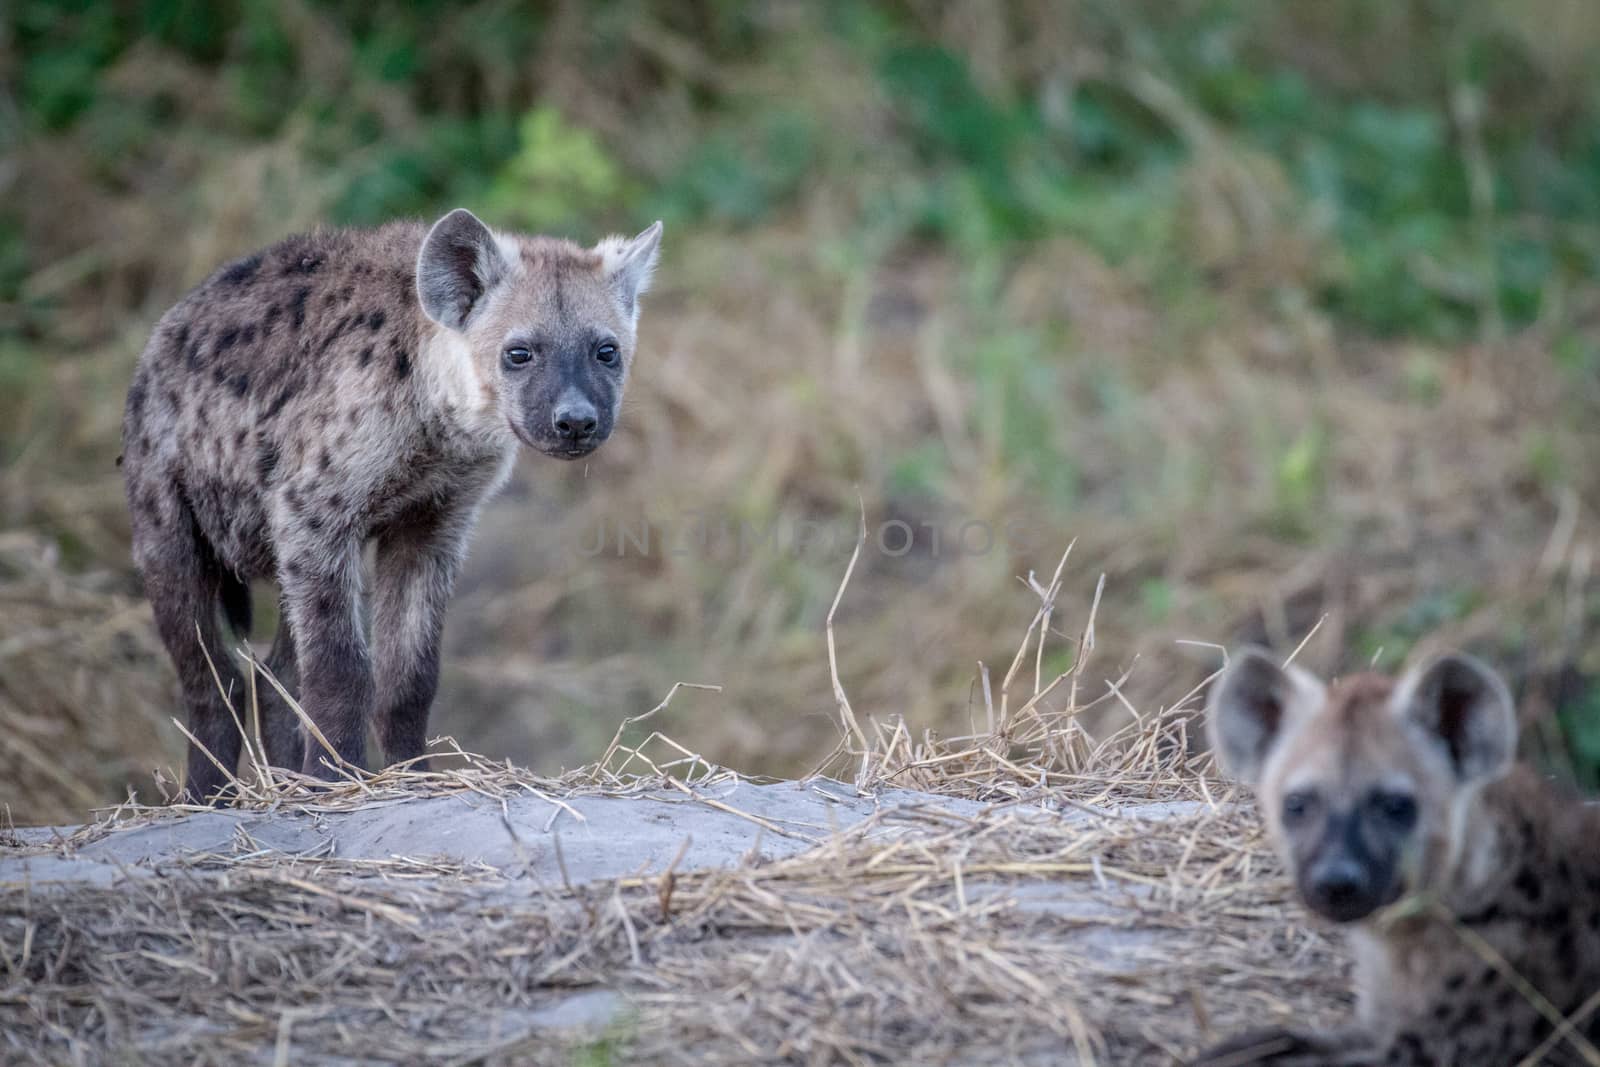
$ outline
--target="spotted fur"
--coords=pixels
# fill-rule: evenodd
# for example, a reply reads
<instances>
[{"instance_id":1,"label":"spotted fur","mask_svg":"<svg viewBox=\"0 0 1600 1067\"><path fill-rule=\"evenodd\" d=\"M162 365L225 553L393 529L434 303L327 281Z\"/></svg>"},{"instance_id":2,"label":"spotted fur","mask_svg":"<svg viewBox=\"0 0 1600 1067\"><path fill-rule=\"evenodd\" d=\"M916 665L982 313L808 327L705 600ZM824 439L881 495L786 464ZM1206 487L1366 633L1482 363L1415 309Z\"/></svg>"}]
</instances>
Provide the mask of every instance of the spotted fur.
<instances>
[{"instance_id":1,"label":"spotted fur","mask_svg":"<svg viewBox=\"0 0 1600 1067\"><path fill-rule=\"evenodd\" d=\"M1197 1064L1347 1067L1514 1064L1537 1052L1549 1064L1588 1064L1581 1042L1600 1043L1600 812L1564 794L1525 765L1514 764L1515 718L1509 691L1491 670L1466 656L1447 656L1422 665L1399 680L1365 673L1328 686L1298 667L1281 668L1262 653L1248 652L1236 658L1212 691L1208 718L1213 748L1222 767L1254 788L1268 828L1303 901L1315 915L1347 926L1356 959L1357 1017L1350 1029L1330 1034L1282 1030L1246 1035L1209 1051ZM1573 1034L1557 1038L1549 1012L1574 1019Z\"/></svg>"},{"instance_id":2,"label":"spotted fur","mask_svg":"<svg viewBox=\"0 0 1600 1067\"><path fill-rule=\"evenodd\" d=\"M162 317L139 361L125 404L122 465L132 522L133 554L179 677L193 735L185 794L196 801L216 796L237 762L242 741L211 670L236 697L244 688L219 639L219 606L239 631L249 630L249 581L267 578L281 587L282 621L267 664L292 690L343 761L360 766L368 724L375 724L387 760L417 760L424 750L428 712L437 684L443 614L479 508L508 476L519 443L564 460L592 453L612 432L634 351L639 303L657 256L660 223L631 240L611 237L590 249L560 239L496 234L460 209L431 226L403 221L372 230L331 230L293 237L219 269ZM306 744L296 717L263 685L263 738L272 763L326 776L334 772L318 746ZM371 645L361 622L363 547L376 544Z\"/></svg>"}]
</instances>

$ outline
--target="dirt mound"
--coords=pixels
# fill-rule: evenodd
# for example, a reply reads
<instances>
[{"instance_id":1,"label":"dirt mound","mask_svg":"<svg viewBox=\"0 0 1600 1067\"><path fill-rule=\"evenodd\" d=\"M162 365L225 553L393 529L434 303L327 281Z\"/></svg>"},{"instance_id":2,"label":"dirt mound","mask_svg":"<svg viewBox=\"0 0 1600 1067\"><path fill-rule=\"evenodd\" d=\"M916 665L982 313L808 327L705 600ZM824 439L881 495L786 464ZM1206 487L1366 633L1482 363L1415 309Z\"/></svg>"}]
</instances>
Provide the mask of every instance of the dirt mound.
<instances>
[{"instance_id":1,"label":"dirt mound","mask_svg":"<svg viewBox=\"0 0 1600 1067\"><path fill-rule=\"evenodd\" d=\"M351 773L333 787L266 768L247 739L253 770L238 780L236 810L120 808L89 827L17 831L0 857L0 933L9 980L0 1005L7 1054L48 1060L180 1056L198 1062L686 1062L1151 1063L1177 1060L1214 1034L1278 1015L1302 1018L1339 1011L1344 967L1323 935L1298 925L1252 810L1206 774L1210 757L1188 754L1194 695L1100 740L1083 729L1078 695L1093 644L1092 612L1074 668L1011 702L1031 646L1047 631L1059 581L1052 582L1007 675L986 692L986 731L966 738L914 740L901 722L861 725L834 673L842 741L817 774L801 782L753 783L656 733L628 746L624 734L668 705L623 723L598 764L555 781L458 752L443 754L432 772Z\"/></svg>"},{"instance_id":2,"label":"dirt mound","mask_svg":"<svg viewBox=\"0 0 1600 1067\"><path fill-rule=\"evenodd\" d=\"M1215 1034L1282 1015L1302 1020L1341 1010L1344 966L1322 934L1300 926L1251 806L1239 804L1190 746L1196 693L1101 738L1085 729L1085 713L1122 698L1120 680L1088 698L1095 606L1076 643L1072 668L1047 681L1041 666L1061 583L1059 566L1005 675L984 681L984 730L965 737L915 739L902 721L860 720L838 676L831 612L826 632L841 741L806 780L759 783L717 766L657 731L632 741L672 700L621 724L598 763L555 780L448 748L429 771L348 769L331 785L269 768L250 736L232 810L122 807L83 827L13 831L0 853L1 1049L18 1059L345 1062L895 1062L1154 1063L1178 1060Z\"/></svg>"},{"instance_id":3,"label":"dirt mound","mask_svg":"<svg viewBox=\"0 0 1600 1067\"><path fill-rule=\"evenodd\" d=\"M190 813L130 811L77 831L24 830L0 856L0 923L11 980L0 1006L7 1055L55 1060L182 1056L186 1061L367 1062L672 1062L1162 1062L1194 1049L1210 1029L1338 1010L1341 968L1326 940L1281 914L1284 894L1252 816L1235 805L1153 798L1113 787L1091 802L1065 783L979 800L897 789L864 792L831 780L754 784L722 771L608 787L576 787L480 770L441 782L392 782L361 802L285 802L274 809Z\"/></svg>"}]
</instances>

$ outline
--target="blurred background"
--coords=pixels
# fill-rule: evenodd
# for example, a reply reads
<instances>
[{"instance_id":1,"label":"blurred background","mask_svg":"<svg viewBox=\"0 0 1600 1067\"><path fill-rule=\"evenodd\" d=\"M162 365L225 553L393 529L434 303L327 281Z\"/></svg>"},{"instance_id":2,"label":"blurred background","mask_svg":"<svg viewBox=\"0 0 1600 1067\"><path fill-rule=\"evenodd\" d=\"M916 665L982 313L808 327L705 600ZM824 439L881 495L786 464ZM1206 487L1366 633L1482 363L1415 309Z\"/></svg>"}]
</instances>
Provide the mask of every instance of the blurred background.
<instances>
[{"instance_id":1,"label":"blurred background","mask_svg":"<svg viewBox=\"0 0 1600 1067\"><path fill-rule=\"evenodd\" d=\"M1039 601L1022 578L1047 578L1074 540L1044 673L1069 668L1098 578L1107 575L1089 681L1122 677L1130 704L1151 711L1178 698L1218 665L1218 653L1177 641L1265 641L1286 652L1317 626L1302 661L1324 672L1397 665L1427 640L1471 648L1505 669L1522 701L1527 753L1591 790L1600 784L1600 589L1592 572L1600 488L1600 6L1584 0L1218 0L969 0L553 3L266 0L10 0L0 8L0 793L16 822L69 819L128 792L155 799L150 770L180 760L174 680L137 589L116 468L122 399L134 360L159 314L221 261L298 230L472 208L492 224L592 239L665 219L664 254L619 435L585 467L521 458L513 484L486 514L451 615L435 726L469 749L555 771L595 759L622 717L649 709L676 680L722 684L722 693L684 692L652 724L708 758L751 773L804 773L838 740L822 625L852 545L859 492L872 534L837 617L841 674L858 712L951 732L982 722L979 663L1003 674ZM270 640L271 598L259 595L257 642Z\"/></svg>"}]
</instances>

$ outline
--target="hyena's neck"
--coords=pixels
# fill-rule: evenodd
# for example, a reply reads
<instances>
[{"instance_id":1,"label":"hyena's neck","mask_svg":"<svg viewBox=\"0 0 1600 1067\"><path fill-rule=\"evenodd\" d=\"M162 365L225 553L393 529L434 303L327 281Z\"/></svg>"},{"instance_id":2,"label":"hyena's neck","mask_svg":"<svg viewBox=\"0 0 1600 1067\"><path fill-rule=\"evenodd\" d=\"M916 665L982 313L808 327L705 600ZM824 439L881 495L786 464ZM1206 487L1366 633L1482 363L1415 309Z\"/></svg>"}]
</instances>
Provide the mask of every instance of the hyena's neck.
<instances>
[{"instance_id":1,"label":"hyena's neck","mask_svg":"<svg viewBox=\"0 0 1600 1067\"><path fill-rule=\"evenodd\" d=\"M480 375L466 339L458 332L427 320L419 311L421 340L412 384L414 404L423 420L460 451L500 459L515 452L518 441L500 410L493 386Z\"/></svg>"},{"instance_id":2,"label":"hyena's neck","mask_svg":"<svg viewBox=\"0 0 1600 1067\"><path fill-rule=\"evenodd\" d=\"M1520 840L1511 823L1517 816L1503 804L1494 802L1486 790L1476 789L1459 797L1452 812L1451 841L1447 859L1435 890L1440 903L1454 915L1470 915L1487 906L1519 868L1522 860Z\"/></svg>"}]
</instances>

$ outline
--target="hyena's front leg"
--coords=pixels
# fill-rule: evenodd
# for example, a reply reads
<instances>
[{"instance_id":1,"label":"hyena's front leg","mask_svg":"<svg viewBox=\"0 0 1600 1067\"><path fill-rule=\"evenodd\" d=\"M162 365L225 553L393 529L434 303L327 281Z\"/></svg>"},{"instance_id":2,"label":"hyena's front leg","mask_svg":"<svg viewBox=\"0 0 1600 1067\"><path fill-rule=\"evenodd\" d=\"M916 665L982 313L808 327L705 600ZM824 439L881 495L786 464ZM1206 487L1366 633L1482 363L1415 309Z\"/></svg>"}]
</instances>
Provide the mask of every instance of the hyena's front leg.
<instances>
[{"instance_id":1,"label":"hyena's front leg","mask_svg":"<svg viewBox=\"0 0 1600 1067\"><path fill-rule=\"evenodd\" d=\"M305 732L298 717L270 682L260 677L256 678L258 707L267 761L273 766L299 771L303 765ZM299 700L299 675L293 628L287 601L282 601L277 629L272 646L265 660L265 667L282 687Z\"/></svg>"},{"instance_id":2,"label":"hyena's front leg","mask_svg":"<svg viewBox=\"0 0 1600 1067\"><path fill-rule=\"evenodd\" d=\"M410 766L424 770L428 715L438 686L441 638L445 611L465 549L468 519L454 513L436 513L399 524L377 544L373 620L377 690L376 725L387 763L416 760Z\"/></svg>"},{"instance_id":3,"label":"hyena's front leg","mask_svg":"<svg viewBox=\"0 0 1600 1067\"><path fill-rule=\"evenodd\" d=\"M374 692L371 662L360 619L360 545L353 540L339 545L302 546L280 564L280 579L287 618L292 631L299 671L301 706L343 762L359 768L364 765L365 738ZM322 778L338 777L326 752L316 738L305 738L301 771Z\"/></svg>"}]
</instances>

